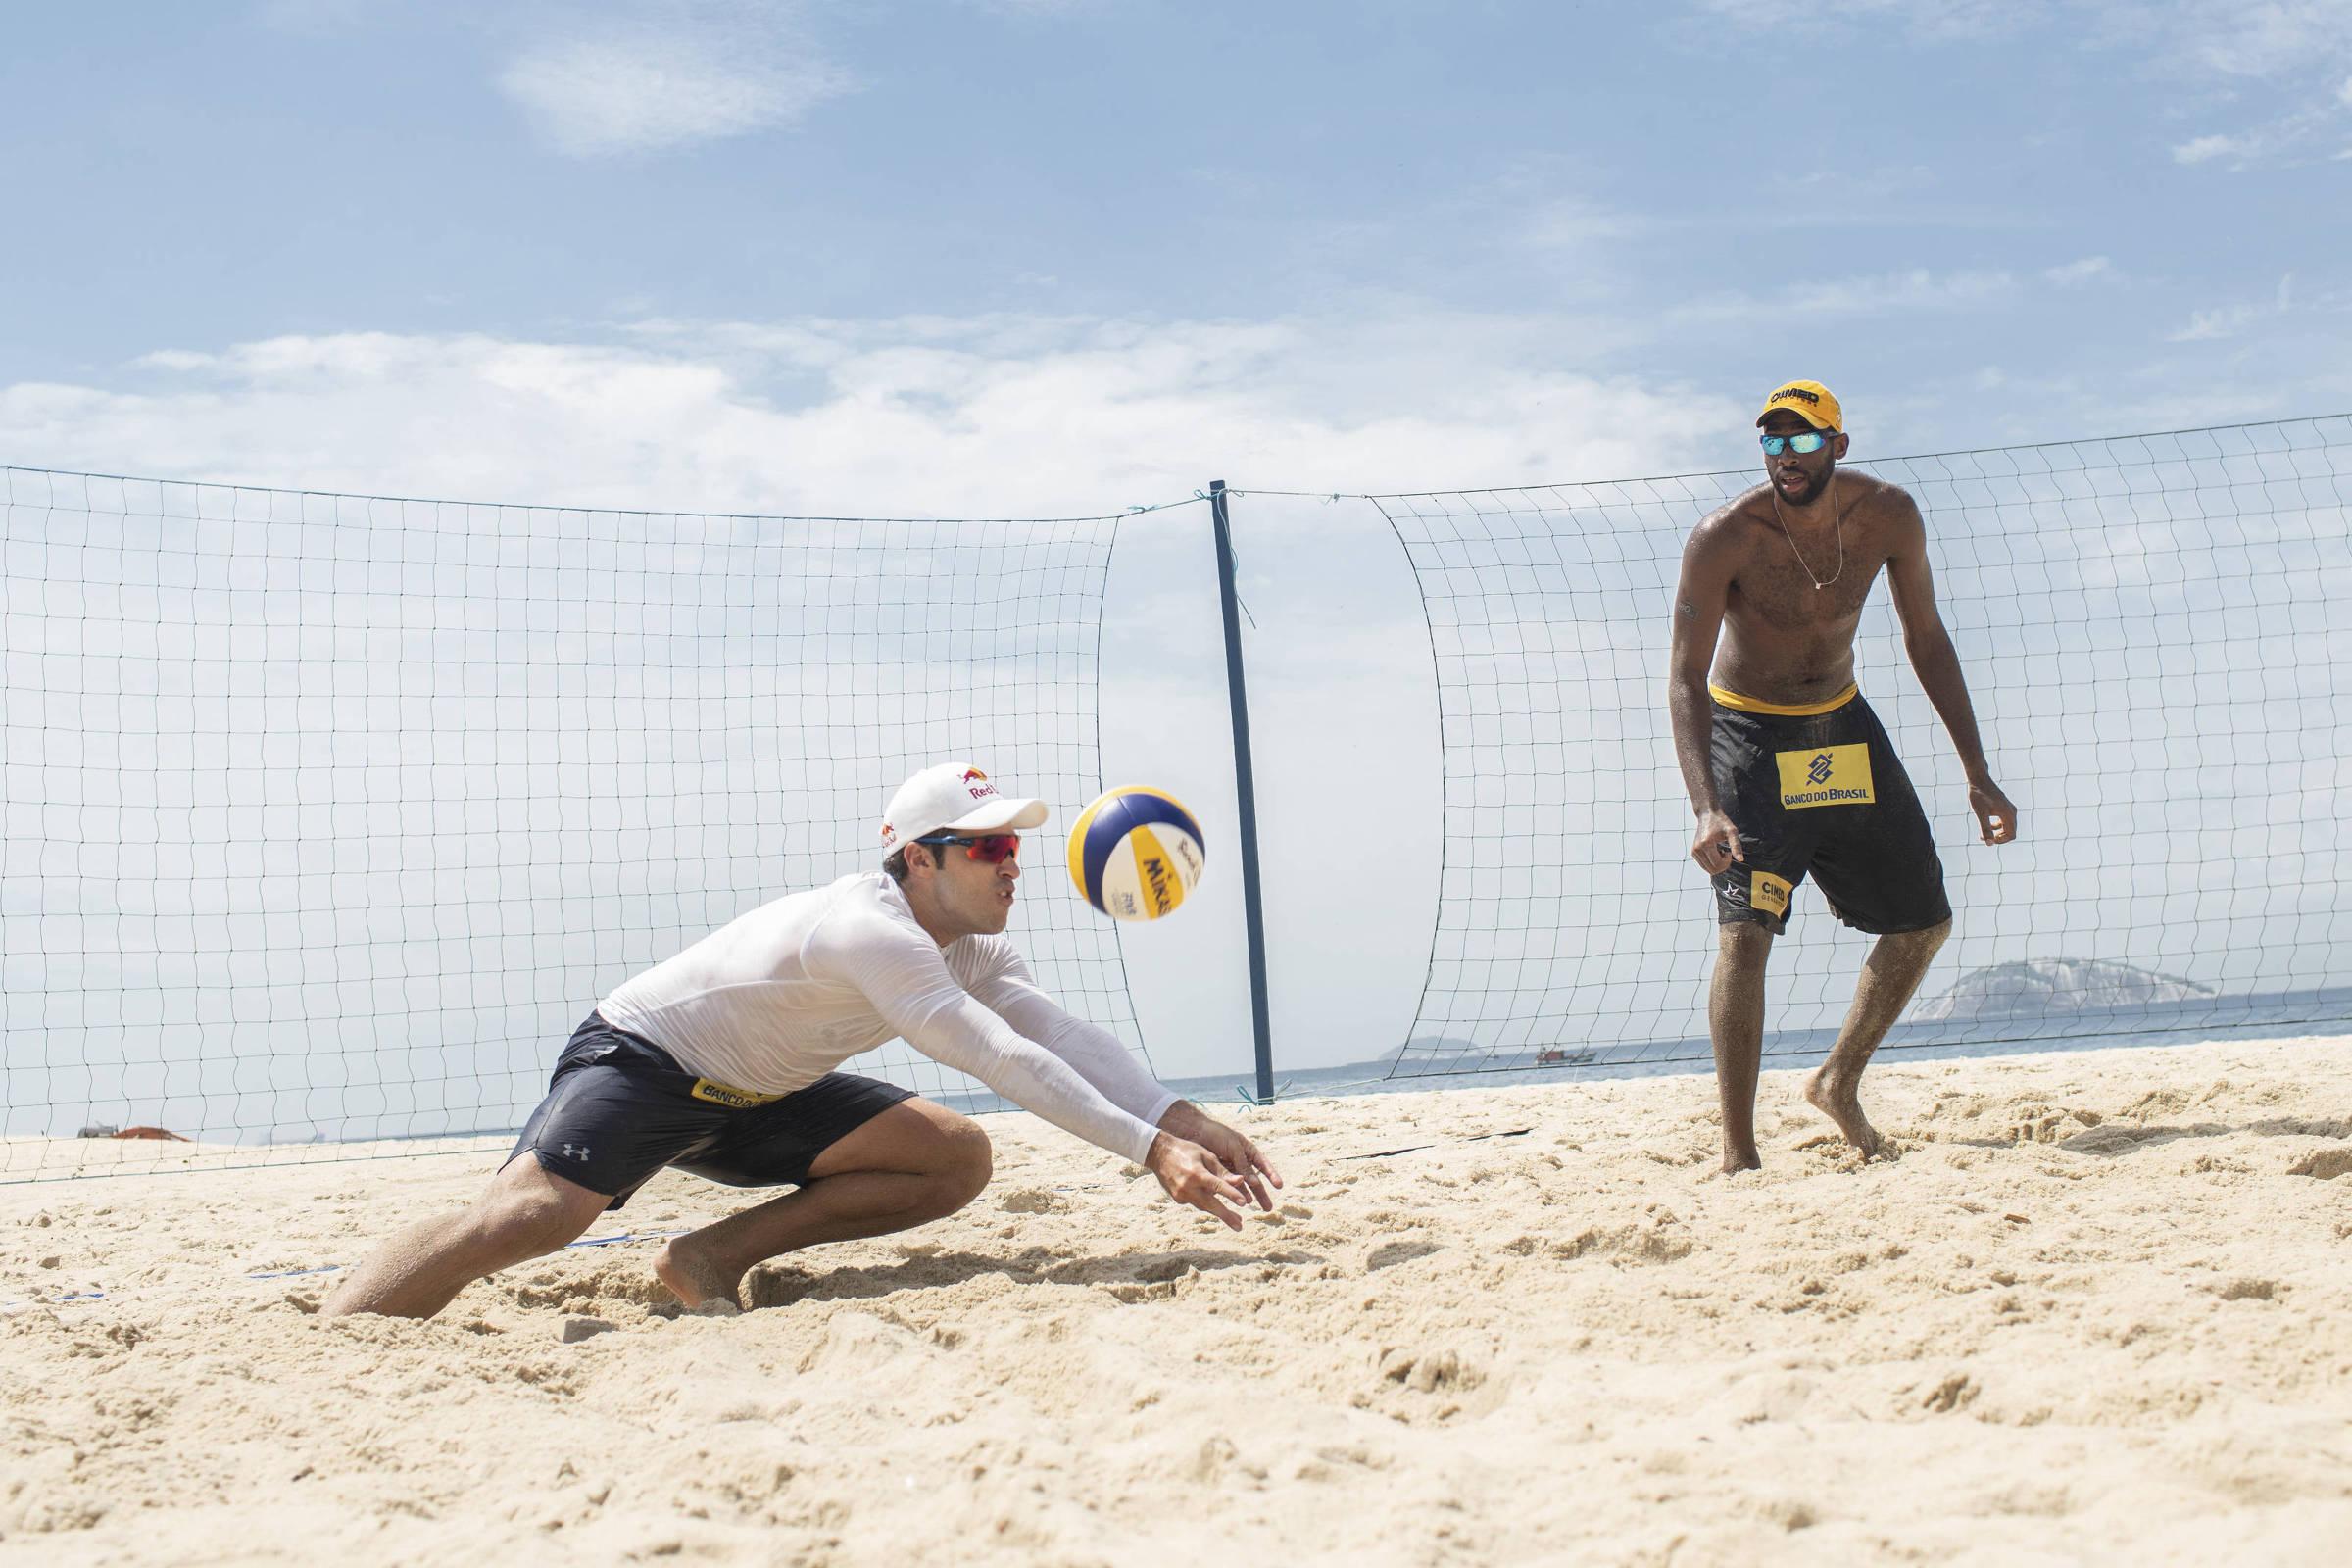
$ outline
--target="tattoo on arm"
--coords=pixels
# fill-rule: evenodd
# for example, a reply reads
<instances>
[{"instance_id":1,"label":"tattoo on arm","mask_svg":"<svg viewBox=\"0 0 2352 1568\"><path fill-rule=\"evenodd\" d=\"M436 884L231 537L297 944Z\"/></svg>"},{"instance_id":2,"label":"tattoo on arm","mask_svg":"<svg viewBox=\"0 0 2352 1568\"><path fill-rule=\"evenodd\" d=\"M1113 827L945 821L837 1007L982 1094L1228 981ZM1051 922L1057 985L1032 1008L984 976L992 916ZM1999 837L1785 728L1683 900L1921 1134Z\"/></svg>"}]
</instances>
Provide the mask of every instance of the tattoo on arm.
<instances>
[{"instance_id":1,"label":"tattoo on arm","mask_svg":"<svg viewBox=\"0 0 2352 1568\"><path fill-rule=\"evenodd\" d=\"M1687 598L1680 598L1677 602L1677 611L1680 618L1687 619L1696 618L1697 610L1694 604Z\"/></svg>"}]
</instances>

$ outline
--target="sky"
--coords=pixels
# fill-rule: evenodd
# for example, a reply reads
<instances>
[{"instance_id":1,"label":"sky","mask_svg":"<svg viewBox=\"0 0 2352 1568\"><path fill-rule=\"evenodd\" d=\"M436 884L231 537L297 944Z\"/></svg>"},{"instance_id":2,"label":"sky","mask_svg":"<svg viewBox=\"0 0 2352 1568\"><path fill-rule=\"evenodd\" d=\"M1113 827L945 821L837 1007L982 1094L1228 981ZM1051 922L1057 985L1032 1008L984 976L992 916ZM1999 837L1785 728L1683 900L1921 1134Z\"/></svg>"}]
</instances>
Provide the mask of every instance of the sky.
<instances>
[{"instance_id":1,"label":"sky","mask_svg":"<svg viewBox=\"0 0 2352 1568\"><path fill-rule=\"evenodd\" d=\"M364 0L241 4L32 8L0 65L0 137L18 241L0 254L0 450L10 462L502 500L831 513L1106 510L1187 494L1209 477L1302 489L1430 488L1743 464L1741 408L1779 378L1808 373L1841 390L1865 456L2332 411L2352 404L2342 341L2352 298L2352 5L1826 2L1787 15L1726 2L1611 9L1513 3L1162 4L1150 0L376 4Z\"/></svg>"},{"instance_id":2,"label":"sky","mask_svg":"<svg viewBox=\"0 0 2352 1568\"><path fill-rule=\"evenodd\" d=\"M1747 466L1753 404L1781 378L1815 376L1842 396L1859 458L2340 412L2352 406L2352 3L1818 1L1810 6L1147 0L628 0L612 3L270 1L28 8L0 60L0 137L12 242L1 249L0 464L347 491L584 506L864 515L1089 514L1182 499L1217 476L1245 488L1351 492L1576 481ZM1397 549L1365 510L1237 502L1270 813L1304 821L1348 768L1345 830L1426 821L1437 792L1427 646ZM1106 767L1189 787L1224 824L1221 681L1200 508L1140 519L1122 539L1105 652ZM1420 912L1331 945L1379 957L1359 984L1342 952L1296 962L1281 1012L1305 1057L1343 1061L1393 1045L1428 923ZM1191 1039L1178 1068L1223 1066L1238 1005L1225 888L1198 929L1137 967L1148 1031ZM1294 945L1330 902L1323 837L1277 843L1269 889ZM1435 897L1434 830L1403 827L1399 878L1415 910Z\"/></svg>"}]
</instances>

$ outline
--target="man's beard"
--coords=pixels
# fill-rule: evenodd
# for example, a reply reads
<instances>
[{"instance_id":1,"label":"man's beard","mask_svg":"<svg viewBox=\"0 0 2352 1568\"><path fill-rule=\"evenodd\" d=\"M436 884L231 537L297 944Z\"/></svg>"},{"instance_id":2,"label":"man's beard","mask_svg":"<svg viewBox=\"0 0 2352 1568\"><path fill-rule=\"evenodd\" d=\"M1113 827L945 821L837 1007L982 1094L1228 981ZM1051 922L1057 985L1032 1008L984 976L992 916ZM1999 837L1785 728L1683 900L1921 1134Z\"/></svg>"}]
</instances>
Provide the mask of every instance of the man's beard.
<instances>
[{"instance_id":1,"label":"man's beard","mask_svg":"<svg viewBox=\"0 0 2352 1568\"><path fill-rule=\"evenodd\" d=\"M1772 482L1774 493L1788 504L1798 506L1808 505L1821 497L1827 487L1827 475L1815 476L1800 472L1797 476L1805 481L1804 489L1792 493L1781 484L1779 477L1775 475Z\"/></svg>"}]
</instances>

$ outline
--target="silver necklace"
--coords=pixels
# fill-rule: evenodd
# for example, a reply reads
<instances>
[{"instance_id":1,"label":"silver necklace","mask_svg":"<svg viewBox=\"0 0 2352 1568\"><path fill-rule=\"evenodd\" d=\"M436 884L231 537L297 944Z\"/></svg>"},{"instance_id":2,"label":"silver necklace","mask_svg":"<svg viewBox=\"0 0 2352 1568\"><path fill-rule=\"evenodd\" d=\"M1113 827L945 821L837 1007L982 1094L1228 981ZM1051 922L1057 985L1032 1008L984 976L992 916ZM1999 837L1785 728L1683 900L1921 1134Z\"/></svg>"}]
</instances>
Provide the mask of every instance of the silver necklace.
<instances>
[{"instance_id":1,"label":"silver necklace","mask_svg":"<svg viewBox=\"0 0 2352 1568\"><path fill-rule=\"evenodd\" d=\"M1798 563L1818 592L1841 578L1844 562L1842 543L1841 519L1835 492L1835 476L1833 472L1828 486L1832 503L1838 549L1838 565L1831 578L1824 580L1815 575L1797 548L1782 514L1777 486L1770 492L1774 508L1776 520Z\"/></svg>"}]
</instances>

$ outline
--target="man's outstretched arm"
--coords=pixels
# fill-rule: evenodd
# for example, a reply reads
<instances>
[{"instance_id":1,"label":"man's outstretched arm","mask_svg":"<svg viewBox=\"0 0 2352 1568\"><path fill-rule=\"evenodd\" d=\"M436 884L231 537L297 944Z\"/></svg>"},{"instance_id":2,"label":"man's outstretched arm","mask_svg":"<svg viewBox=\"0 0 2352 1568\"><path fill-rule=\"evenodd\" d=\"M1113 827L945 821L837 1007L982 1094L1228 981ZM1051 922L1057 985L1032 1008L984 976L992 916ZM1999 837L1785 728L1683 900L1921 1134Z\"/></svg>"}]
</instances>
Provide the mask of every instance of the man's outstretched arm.
<instances>
[{"instance_id":1,"label":"man's outstretched arm","mask_svg":"<svg viewBox=\"0 0 2352 1568\"><path fill-rule=\"evenodd\" d=\"M1247 1208L1254 1195L1239 1174L1208 1147L1170 1127L1165 1112L1156 1128L1118 1107L1063 1058L1015 1031L1006 1021L958 987L956 997L926 1019L901 1026L904 1039L932 1058L980 1080L995 1092L1041 1118L1148 1168L1174 1200L1200 1209L1238 1231L1243 1219L1226 1204Z\"/></svg>"},{"instance_id":2,"label":"man's outstretched arm","mask_svg":"<svg viewBox=\"0 0 2352 1568\"><path fill-rule=\"evenodd\" d=\"M1248 1205L1252 1195L1206 1148L1135 1115L1106 1096L1061 1056L1026 1037L970 992L951 973L939 950L922 937L884 924L843 928L805 947L810 974L852 984L867 999L881 1018L909 1045L943 1064L978 1079L1004 1098L1078 1137L1149 1168L1175 1200L1204 1210L1237 1230L1243 1222L1226 1204Z\"/></svg>"},{"instance_id":3,"label":"man's outstretched arm","mask_svg":"<svg viewBox=\"0 0 2352 1568\"><path fill-rule=\"evenodd\" d=\"M1241 1181L1261 1208L1270 1212L1274 1207L1271 1190L1283 1188L1284 1180L1248 1136L1213 1117L1189 1100L1177 1099L1162 1115L1158 1124L1164 1135L1172 1136L1206 1149L1230 1174Z\"/></svg>"},{"instance_id":4,"label":"man's outstretched arm","mask_svg":"<svg viewBox=\"0 0 2352 1568\"><path fill-rule=\"evenodd\" d=\"M1982 842L1997 845L2015 840L2018 825L2016 808L1992 780L1957 654L1936 605L1932 569L1927 557L1924 520L1907 495L1900 504L1904 513L1886 565L1889 593L1903 628L1907 656L1923 688L1945 726L1964 768L1972 809L1979 819Z\"/></svg>"},{"instance_id":5,"label":"man's outstretched arm","mask_svg":"<svg viewBox=\"0 0 2352 1568\"><path fill-rule=\"evenodd\" d=\"M1231 1175L1240 1179L1264 1210L1273 1209L1271 1191L1285 1185L1277 1171L1248 1137L1157 1083L1109 1031L1073 1015L1036 985L1016 955L1004 970L973 987L973 996L1021 1034L1061 1058L1107 1099L1167 1134L1207 1149Z\"/></svg>"},{"instance_id":6,"label":"man's outstretched arm","mask_svg":"<svg viewBox=\"0 0 2352 1568\"><path fill-rule=\"evenodd\" d=\"M1712 720L1707 681L1728 601L1731 577L1714 534L1720 515L1703 520L1687 542L1674 603L1668 693L1669 710L1678 760L1696 821L1690 855L1711 877L1744 855L1738 829L1723 808L1715 786L1710 755Z\"/></svg>"}]
</instances>

